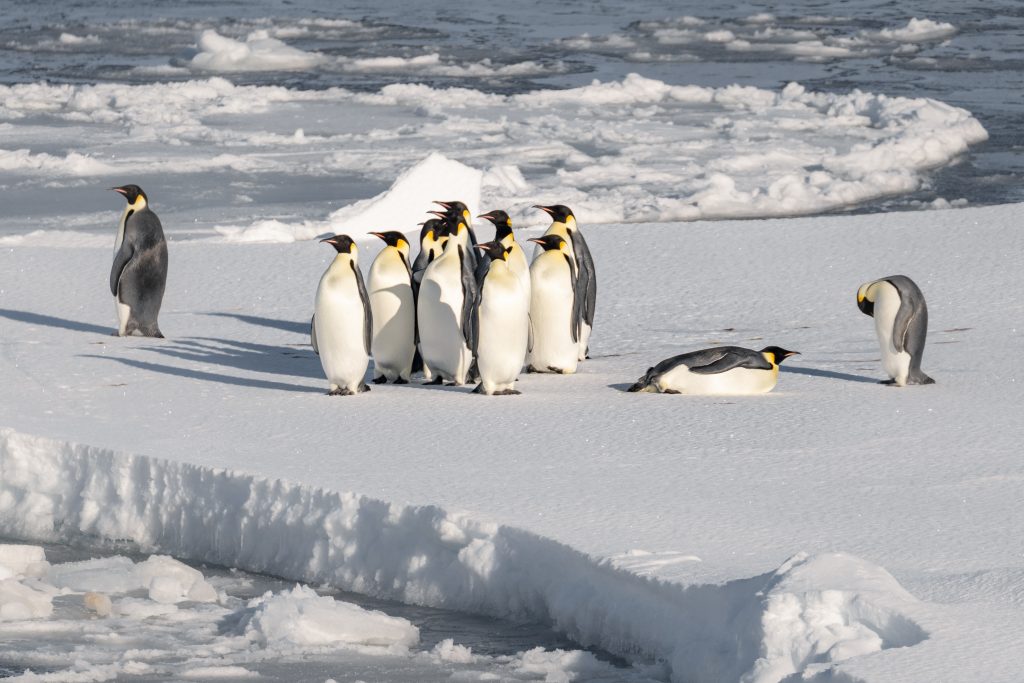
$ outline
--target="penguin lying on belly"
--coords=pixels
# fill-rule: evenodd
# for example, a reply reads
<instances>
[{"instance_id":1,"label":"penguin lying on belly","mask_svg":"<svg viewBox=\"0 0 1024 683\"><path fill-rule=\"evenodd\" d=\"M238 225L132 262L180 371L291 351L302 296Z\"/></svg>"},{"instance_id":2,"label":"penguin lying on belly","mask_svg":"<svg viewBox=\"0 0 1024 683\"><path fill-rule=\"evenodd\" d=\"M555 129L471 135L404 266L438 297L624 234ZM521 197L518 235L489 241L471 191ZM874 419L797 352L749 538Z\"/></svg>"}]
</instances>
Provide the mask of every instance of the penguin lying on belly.
<instances>
[{"instance_id":1,"label":"penguin lying on belly","mask_svg":"<svg viewBox=\"0 0 1024 683\"><path fill-rule=\"evenodd\" d=\"M723 346L678 355L660 362L629 388L629 392L657 392L674 394L737 395L765 393L772 390L777 382L780 364L787 358L798 353L775 346L766 347L759 352L737 346Z\"/></svg>"}]
</instances>

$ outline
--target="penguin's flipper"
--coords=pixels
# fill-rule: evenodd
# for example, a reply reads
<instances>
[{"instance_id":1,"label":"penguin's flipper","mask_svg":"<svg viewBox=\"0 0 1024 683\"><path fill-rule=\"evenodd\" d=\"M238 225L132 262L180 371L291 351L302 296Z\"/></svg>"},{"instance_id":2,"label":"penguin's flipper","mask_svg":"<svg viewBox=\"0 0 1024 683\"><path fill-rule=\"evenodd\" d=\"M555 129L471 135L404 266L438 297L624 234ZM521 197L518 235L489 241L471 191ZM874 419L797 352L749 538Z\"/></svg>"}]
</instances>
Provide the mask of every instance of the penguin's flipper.
<instances>
[{"instance_id":1,"label":"penguin's flipper","mask_svg":"<svg viewBox=\"0 0 1024 683\"><path fill-rule=\"evenodd\" d=\"M580 290L583 300L583 321L593 328L594 313L596 306L596 271L592 255L588 245L582 234L577 230L573 230L571 239L579 271Z\"/></svg>"},{"instance_id":2,"label":"penguin's flipper","mask_svg":"<svg viewBox=\"0 0 1024 683\"><path fill-rule=\"evenodd\" d=\"M571 259L566 253L565 258L570 270L570 280L572 285L573 297L570 320L570 332L571 338L574 343L578 343L582 327L582 323L584 315L583 305L584 301L580 287L580 278L572 258Z\"/></svg>"},{"instance_id":3,"label":"penguin's flipper","mask_svg":"<svg viewBox=\"0 0 1024 683\"><path fill-rule=\"evenodd\" d=\"M127 239L124 239L114 259L110 275L110 286L112 295L117 296L119 283L121 277L125 268L131 260L134 253L134 246L132 242Z\"/></svg>"},{"instance_id":4,"label":"penguin's flipper","mask_svg":"<svg viewBox=\"0 0 1024 683\"><path fill-rule=\"evenodd\" d=\"M772 369L772 364L759 353L731 347L726 347L725 351L717 360L704 364L687 364L689 371L696 374L717 374L737 368L742 368L768 370Z\"/></svg>"},{"instance_id":5,"label":"penguin's flipper","mask_svg":"<svg viewBox=\"0 0 1024 683\"><path fill-rule=\"evenodd\" d=\"M461 279L463 298L461 314L461 329L468 348L472 350L475 356L477 331L476 327L478 323L476 313L479 291L476 281L473 265L469 260L461 245L458 248L461 266Z\"/></svg>"},{"instance_id":6,"label":"penguin's flipper","mask_svg":"<svg viewBox=\"0 0 1024 683\"><path fill-rule=\"evenodd\" d=\"M354 274L359 294L364 310L364 323L363 327L364 347L366 354L370 355L371 351L372 329L372 312L366 288L362 276L361 272L354 262L350 260L349 262Z\"/></svg>"},{"instance_id":7,"label":"penguin's flipper","mask_svg":"<svg viewBox=\"0 0 1024 683\"><path fill-rule=\"evenodd\" d=\"M317 341L315 323L315 314L311 317L310 328L310 335L312 348L315 354L319 355L318 345Z\"/></svg>"}]
</instances>

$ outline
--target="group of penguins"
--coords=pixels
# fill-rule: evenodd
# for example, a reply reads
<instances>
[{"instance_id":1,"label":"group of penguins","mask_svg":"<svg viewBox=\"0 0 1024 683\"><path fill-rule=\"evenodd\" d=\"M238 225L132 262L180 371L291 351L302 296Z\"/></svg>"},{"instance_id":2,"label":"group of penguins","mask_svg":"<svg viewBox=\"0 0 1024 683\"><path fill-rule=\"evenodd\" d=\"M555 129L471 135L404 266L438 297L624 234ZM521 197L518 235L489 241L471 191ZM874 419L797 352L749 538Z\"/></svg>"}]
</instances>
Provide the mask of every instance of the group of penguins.
<instances>
[{"instance_id":1,"label":"group of penguins","mask_svg":"<svg viewBox=\"0 0 1024 683\"><path fill-rule=\"evenodd\" d=\"M358 266L358 247L348 234L322 238L338 252L318 282L310 340L322 363L331 395L353 395L370 390L364 379L373 356L373 383L406 383L420 371L428 382L461 385L477 381L475 392L490 395L519 394L515 384L521 371L572 374L587 357L596 304L596 273L593 258L571 209L563 205L539 206L553 221L543 236L528 240L538 245L531 263L514 236L509 214L498 209L478 216L495 225L495 240L478 244L467 205L458 201L438 201L440 209L421 225L419 252L410 264L411 248L402 231L372 232L386 244L370 266L367 285ZM118 334L162 337L157 320L166 283L168 256L162 227L143 190L134 184L112 188L128 201L118 227L110 283L118 315ZM652 367L627 391L717 395L766 393L776 386L780 363L797 352L770 345L758 351L735 346L720 346L673 356ZM860 285L856 299L859 310L874 318L883 367L890 379L882 383L902 386L935 382L920 369L929 318L922 290L909 278L896 274Z\"/></svg>"},{"instance_id":2,"label":"group of penguins","mask_svg":"<svg viewBox=\"0 0 1024 683\"><path fill-rule=\"evenodd\" d=\"M475 392L490 395L519 394L515 382L525 366L527 372L572 374L586 357L596 303L596 275L593 258L571 209L563 205L535 207L549 214L553 222L543 237L529 240L539 246L532 265L514 236L510 216L500 209L478 216L495 225L495 240L478 244L468 207L461 201L437 201L441 209L421 225L419 252L413 262L407 237L400 231L373 232L386 244L371 265L365 285L358 264L358 247L347 234L322 239L338 252L319 282L311 328L312 344L321 361L333 395L349 395L369 390L363 380L372 354L374 383L408 383L414 373L421 371L428 382L460 385L477 381Z\"/></svg>"}]
</instances>

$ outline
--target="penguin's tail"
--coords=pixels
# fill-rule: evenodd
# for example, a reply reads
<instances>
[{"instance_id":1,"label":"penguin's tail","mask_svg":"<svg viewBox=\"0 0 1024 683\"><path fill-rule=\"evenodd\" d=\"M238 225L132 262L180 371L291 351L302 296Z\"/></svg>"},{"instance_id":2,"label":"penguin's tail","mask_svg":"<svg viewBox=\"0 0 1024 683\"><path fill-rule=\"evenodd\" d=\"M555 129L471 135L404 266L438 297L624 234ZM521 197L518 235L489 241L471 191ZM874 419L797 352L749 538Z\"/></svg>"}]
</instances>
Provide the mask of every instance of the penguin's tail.
<instances>
[{"instance_id":1,"label":"penguin's tail","mask_svg":"<svg viewBox=\"0 0 1024 683\"><path fill-rule=\"evenodd\" d=\"M653 392L657 390L653 387L654 375L655 375L653 366L647 370L646 374L637 380L637 382L630 386L627 390L627 392Z\"/></svg>"}]
</instances>

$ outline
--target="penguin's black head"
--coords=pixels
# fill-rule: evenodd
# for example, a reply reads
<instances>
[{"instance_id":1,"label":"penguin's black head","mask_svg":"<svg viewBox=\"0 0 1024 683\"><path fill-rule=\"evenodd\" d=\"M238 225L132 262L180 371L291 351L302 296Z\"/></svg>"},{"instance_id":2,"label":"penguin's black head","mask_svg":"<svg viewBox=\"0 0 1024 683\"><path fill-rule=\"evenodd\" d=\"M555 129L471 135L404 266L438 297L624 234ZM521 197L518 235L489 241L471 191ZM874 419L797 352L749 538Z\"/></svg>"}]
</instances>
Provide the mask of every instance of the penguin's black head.
<instances>
[{"instance_id":1,"label":"penguin's black head","mask_svg":"<svg viewBox=\"0 0 1024 683\"><path fill-rule=\"evenodd\" d=\"M793 355L799 355L799 352L787 350L777 346L769 346L761 350L762 354L771 356L772 357L767 359L779 366L784 360Z\"/></svg>"},{"instance_id":2,"label":"penguin's black head","mask_svg":"<svg viewBox=\"0 0 1024 683\"><path fill-rule=\"evenodd\" d=\"M436 201L432 202L443 207L448 215L457 215L462 216L466 213L468 213L468 208L465 203L458 201Z\"/></svg>"},{"instance_id":3,"label":"penguin's black head","mask_svg":"<svg viewBox=\"0 0 1024 683\"><path fill-rule=\"evenodd\" d=\"M338 253L348 254L354 252L356 247L354 241L347 235L341 234L319 240L322 242L330 244L335 248Z\"/></svg>"},{"instance_id":4,"label":"penguin's black head","mask_svg":"<svg viewBox=\"0 0 1024 683\"><path fill-rule=\"evenodd\" d=\"M148 198L144 191L139 186L132 184L123 186L110 188L110 190L117 192L123 195L129 204L134 204L140 195L148 204Z\"/></svg>"},{"instance_id":5,"label":"penguin's black head","mask_svg":"<svg viewBox=\"0 0 1024 683\"><path fill-rule=\"evenodd\" d=\"M461 214L451 214L445 217L446 234L449 236L457 236L459 233L459 229L466 226L465 220Z\"/></svg>"},{"instance_id":6,"label":"penguin's black head","mask_svg":"<svg viewBox=\"0 0 1024 683\"><path fill-rule=\"evenodd\" d=\"M420 239L421 246L428 234L432 231L434 235L433 239L437 240L439 238L444 235L444 221L439 218L434 218L428 220L421 224Z\"/></svg>"},{"instance_id":7,"label":"penguin's black head","mask_svg":"<svg viewBox=\"0 0 1024 683\"><path fill-rule=\"evenodd\" d=\"M570 208L564 205L553 205L549 206L535 205L534 207L542 210L548 213L555 222L566 222L570 217L575 220L574 214Z\"/></svg>"},{"instance_id":8,"label":"penguin's black head","mask_svg":"<svg viewBox=\"0 0 1024 683\"><path fill-rule=\"evenodd\" d=\"M511 252L511 247L506 247L498 241L491 241L493 242L479 243L474 246L485 253L493 260L507 260L507 255Z\"/></svg>"},{"instance_id":9,"label":"penguin's black head","mask_svg":"<svg viewBox=\"0 0 1024 683\"><path fill-rule=\"evenodd\" d=\"M874 302L868 298L868 291L874 283L873 282L862 285L858 290L857 295L857 304L861 312L869 316L873 317L874 307Z\"/></svg>"},{"instance_id":10,"label":"penguin's black head","mask_svg":"<svg viewBox=\"0 0 1024 683\"><path fill-rule=\"evenodd\" d=\"M490 221L496 227L496 239L499 240L509 235L512 231L512 226L511 219L505 211L501 210L493 210L487 213L483 214L477 217Z\"/></svg>"},{"instance_id":11,"label":"penguin's black head","mask_svg":"<svg viewBox=\"0 0 1024 683\"><path fill-rule=\"evenodd\" d=\"M408 245L404 234L398 231L387 231L385 232L372 232L368 233L381 238L386 244L388 246L399 248L403 245Z\"/></svg>"},{"instance_id":12,"label":"penguin's black head","mask_svg":"<svg viewBox=\"0 0 1024 683\"><path fill-rule=\"evenodd\" d=\"M562 249L565 244L565 240L560 236L556 234L550 234L537 238L533 238L527 241L539 244L545 251L558 250Z\"/></svg>"}]
</instances>

